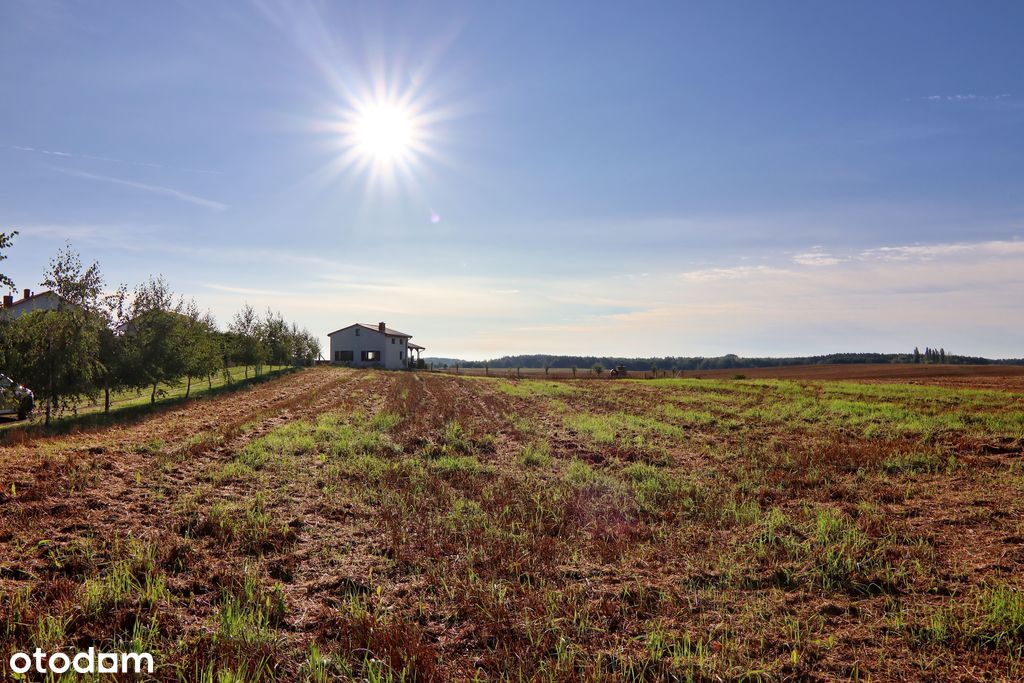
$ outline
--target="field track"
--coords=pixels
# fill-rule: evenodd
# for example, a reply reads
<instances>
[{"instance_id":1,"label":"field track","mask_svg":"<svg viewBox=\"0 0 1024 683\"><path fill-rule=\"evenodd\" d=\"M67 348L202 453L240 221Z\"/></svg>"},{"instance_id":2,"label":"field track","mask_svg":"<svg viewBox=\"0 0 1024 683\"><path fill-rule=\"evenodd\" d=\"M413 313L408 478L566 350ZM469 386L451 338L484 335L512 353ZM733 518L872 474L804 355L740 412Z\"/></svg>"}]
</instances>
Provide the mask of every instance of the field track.
<instances>
[{"instance_id":1,"label":"field track","mask_svg":"<svg viewBox=\"0 0 1024 683\"><path fill-rule=\"evenodd\" d=\"M182 404L135 423L0 446L0 649L75 648L132 641L159 654L158 680L333 680L414 676L418 679L708 680L760 675L766 679L1012 680L1023 674L1024 602L1020 593L1024 562L1024 377L1015 367L974 372L886 374L871 365L782 369L803 380L830 380L835 367L864 373L842 378L873 382L911 379L921 386L795 382L689 380L553 382L314 368L231 393Z\"/></svg>"}]
</instances>

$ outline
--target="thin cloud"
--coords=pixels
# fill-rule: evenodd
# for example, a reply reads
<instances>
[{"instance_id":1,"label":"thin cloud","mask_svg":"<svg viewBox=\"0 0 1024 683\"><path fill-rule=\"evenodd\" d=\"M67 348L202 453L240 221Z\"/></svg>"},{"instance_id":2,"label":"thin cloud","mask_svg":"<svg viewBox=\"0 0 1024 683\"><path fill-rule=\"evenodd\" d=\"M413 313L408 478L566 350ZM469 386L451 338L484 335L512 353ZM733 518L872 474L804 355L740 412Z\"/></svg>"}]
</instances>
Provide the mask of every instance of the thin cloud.
<instances>
[{"instance_id":1,"label":"thin cloud","mask_svg":"<svg viewBox=\"0 0 1024 683\"><path fill-rule=\"evenodd\" d=\"M931 102L975 102L998 101L1008 99L1012 96L1008 93L1003 93L991 95L967 93L959 94L938 94L925 96L918 99Z\"/></svg>"},{"instance_id":2,"label":"thin cloud","mask_svg":"<svg viewBox=\"0 0 1024 683\"><path fill-rule=\"evenodd\" d=\"M150 162L135 161L105 156L52 150L21 145L0 145L3 148L45 155L84 159L123 164L141 167L173 170L210 175L222 175L221 171L171 166Z\"/></svg>"},{"instance_id":3,"label":"thin cloud","mask_svg":"<svg viewBox=\"0 0 1024 683\"><path fill-rule=\"evenodd\" d=\"M144 183L64 168L54 167L58 171L72 176L119 185L169 197L216 211L222 211L228 208L227 204L177 190L172 188Z\"/></svg>"},{"instance_id":4,"label":"thin cloud","mask_svg":"<svg viewBox=\"0 0 1024 683\"><path fill-rule=\"evenodd\" d=\"M71 241L77 244L82 243L105 247L114 247L125 250L138 251L149 245L155 232L149 229L136 226L128 226L104 224L38 224L22 225L16 224L12 227L19 231L21 237L49 241Z\"/></svg>"},{"instance_id":5,"label":"thin cloud","mask_svg":"<svg viewBox=\"0 0 1024 683\"><path fill-rule=\"evenodd\" d=\"M932 260L942 257L970 254L993 256L1011 256L1024 254L1024 241L1016 240L992 240L983 242L967 243L963 242L955 243L942 243L926 245L908 245L876 248L862 251L859 256L862 260L902 261L921 260Z\"/></svg>"},{"instance_id":6,"label":"thin cloud","mask_svg":"<svg viewBox=\"0 0 1024 683\"><path fill-rule=\"evenodd\" d=\"M233 294L240 294L244 295L266 297L277 296L281 296L284 292L277 290L241 287L211 283L208 283L203 286L211 290Z\"/></svg>"},{"instance_id":7,"label":"thin cloud","mask_svg":"<svg viewBox=\"0 0 1024 683\"><path fill-rule=\"evenodd\" d=\"M685 281L697 283L704 283L725 280L732 280L748 278L753 276L776 275L791 275L792 271L765 265L757 266L743 266L703 269L682 273L680 277Z\"/></svg>"},{"instance_id":8,"label":"thin cloud","mask_svg":"<svg viewBox=\"0 0 1024 683\"><path fill-rule=\"evenodd\" d=\"M806 252L795 254L792 259L794 263L800 265L817 267L832 266L841 263L843 260L826 252L821 247L815 247Z\"/></svg>"}]
</instances>

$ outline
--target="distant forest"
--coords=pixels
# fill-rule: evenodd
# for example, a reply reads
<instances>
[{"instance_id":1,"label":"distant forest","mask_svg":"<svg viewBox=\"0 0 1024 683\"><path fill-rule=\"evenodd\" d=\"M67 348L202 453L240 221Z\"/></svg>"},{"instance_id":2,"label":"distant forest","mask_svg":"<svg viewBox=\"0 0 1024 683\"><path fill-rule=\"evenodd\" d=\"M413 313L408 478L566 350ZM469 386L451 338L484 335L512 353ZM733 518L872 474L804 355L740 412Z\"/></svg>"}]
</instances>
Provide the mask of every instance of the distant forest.
<instances>
[{"instance_id":1,"label":"distant forest","mask_svg":"<svg viewBox=\"0 0 1024 683\"><path fill-rule=\"evenodd\" d=\"M916 349L909 353L838 353L814 356L765 358L742 357L732 354L715 357L659 357L635 358L536 354L508 356L486 361L471 361L449 358L424 358L425 362L435 367L454 366L469 368L566 368L575 367L587 370L598 363L607 369L622 365L631 370L646 371L655 366L660 370L704 370L717 369L774 367L823 364L928 364L935 363L988 365L992 364L1015 365L1024 365L1024 358L1008 359L993 359L952 354L928 348L923 352Z\"/></svg>"}]
</instances>

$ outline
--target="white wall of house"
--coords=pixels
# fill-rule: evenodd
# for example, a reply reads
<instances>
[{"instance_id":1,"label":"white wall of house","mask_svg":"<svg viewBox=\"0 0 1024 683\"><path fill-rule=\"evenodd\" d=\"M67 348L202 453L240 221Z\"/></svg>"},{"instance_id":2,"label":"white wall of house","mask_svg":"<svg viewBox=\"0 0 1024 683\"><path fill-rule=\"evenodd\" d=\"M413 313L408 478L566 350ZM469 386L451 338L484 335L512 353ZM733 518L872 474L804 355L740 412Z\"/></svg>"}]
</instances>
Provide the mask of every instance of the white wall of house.
<instances>
[{"instance_id":1,"label":"white wall of house","mask_svg":"<svg viewBox=\"0 0 1024 683\"><path fill-rule=\"evenodd\" d=\"M345 363L357 367L381 367L387 369L401 369L407 366L408 355L408 338L382 334L379 330L358 326L353 326L330 334L330 361L336 363ZM377 360L366 360L365 352L377 352Z\"/></svg>"},{"instance_id":2,"label":"white wall of house","mask_svg":"<svg viewBox=\"0 0 1024 683\"><path fill-rule=\"evenodd\" d=\"M389 336L385 344L385 351L386 367L391 368L403 368L407 366L408 353L406 337Z\"/></svg>"}]
</instances>

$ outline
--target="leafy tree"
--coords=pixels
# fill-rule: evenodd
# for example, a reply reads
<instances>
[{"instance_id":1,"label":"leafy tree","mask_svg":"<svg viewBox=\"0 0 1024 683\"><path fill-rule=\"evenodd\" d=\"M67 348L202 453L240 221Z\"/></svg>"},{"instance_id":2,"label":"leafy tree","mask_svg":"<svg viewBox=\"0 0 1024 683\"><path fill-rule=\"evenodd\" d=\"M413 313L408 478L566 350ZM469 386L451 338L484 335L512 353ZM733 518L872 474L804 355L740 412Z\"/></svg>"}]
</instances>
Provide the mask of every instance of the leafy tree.
<instances>
[{"instance_id":1,"label":"leafy tree","mask_svg":"<svg viewBox=\"0 0 1024 683\"><path fill-rule=\"evenodd\" d=\"M62 307L56 310L34 311L23 315L11 324L7 340L11 353L9 359L12 370L18 380L33 389L37 400L45 404L45 424L49 425L53 415L73 407L80 397L94 395L98 366L99 343L98 326L91 327L89 319L79 310L69 307Z\"/></svg>"},{"instance_id":2,"label":"leafy tree","mask_svg":"<svg viewBox=\"0 0 1024 683\"><path fill-rule=\"evenodd\" d=\"M307 345L310 362L314 362L321 356L322 350L320 338L306 330L307 340Z\"/></svg>"},{"instance_id":3,"label":"leafy tree","mask_svg":"<svg viewBox=\"0 0 1024 683\"><path fill-rule=\"evenodd\" d=\"M20 381L29 385L45 405L45 423L49 424L54 414L74 407L79 398L96 396L98 380L104 375L100 350L104 319L103 279L97 262L83 267L80 256L67 244L50 262L42 282L61 298L57 310L35 311L24 315L6 325L10 364Z\"/></svg>"},{"instance_id":4,"label":"leafy tree","mask_svg":"<svg viewBox=\"0 0 1024 683\"><path fill-rule=\"evenodd\" d=\"M262 344L260 332L260 322L254 309L247 303L234 317L229 328L233 336L234 346L231 350L232 361L245 365L245 375L248 379L248 370L250 365L258 368L262 363L265 357L266 351Z\"/></svg>"},{"instance_id":5,"label":"leafy tree","mask_svg":"<svg viewBox=\"0 0 1024 683\"><path fill-rule=\"evenodd\" d=\"M41 284L53 290L60 298L58 311L49 311L58 315L41 316L40 324L47 328L46 335L49 351L56 351L63 355L48 387L51 405L47 409L47 424L53 407L62 411L72 406L82 397L96 395L99 381L104 373L101 355L101 341L105 327L106 299L104 295L104 281L97 261L84 267L79 254L67 243L50 262Z\"/></svg>"},{"instance_id":6,"label":"leafy tree","mask_svg":"<svg viewBox=\"0 0 1024 683\"><path fill-rule=\"evenodd\" d=\"M291 351L290 362L297 365L311 365L319 356L321 352L319 339L313 335L306 329L301 329L293 322L288 333L288 338Z\"/></svg>"},{"instance_id":7,"label":"leafy tree","mask_svg":"<svg viewBox=\"0 0 1024 683\"><path fill-rule=\"evenodd\" d=\"M124 332L130 321L127 306L127 285L121 285L115 292L104 297L99 313L102 323L99 342L99 359L101 375L100 379L104 394L104 412L109 413L111 390L129 386L129 379L131 375L131 366L126 352Z\"/></svg>"},{"instance_id":8,"label":"leafy tree","mask_svg":"<svg viewBox=\"0 0 1024 683\"><path fill-rule=\"evenodd\" d=\"M914 360L912 361L916 364L919 364L921 361L921 353L918 347L915 346L913 353Z\"/></svg>"},{"instance_id":9,"label":"leafy tree","mask_svg":"<svg viewBox=\"0 0 1024 683\"><path fill-rule=\"evenodd\" d=\"M183 307L184 319L181 323L183 327L183 353L184 369L187 380L185 398L189 397L193 378L207 377L208 386L212 387L212 375L222 367L222 355L215 320L209 312L202 314L193 300Z\"/></svg>"},{"instance_id":10,"label":"leafy tree","mask_svg":"<svg viewBox=\"0 0 1024 683\"><path fill-rule=\"evenodd\" d=\"M63 300L63 304L83 309L91 313L99 313L104 305L104 281L97 261L87 267L83 266L80 255L71 248L70 244L66 244L50 262L48 269L41 284L52 290Z\"/></svg>"},{"instance_id":11,"label":"leafy tree","mask_svg":"<svg viewBox=\"0 0 1024 683\"><path fill-rule=\"evenodd\" d=\"M288 325L280 313L276 313L268 309L264 319L258 324L259 336L265 353L264 358L272 365L287 365L291 360L292 347Z\"/></svg>"},{"instance_id":12,"label":"leafy tree","mask_svg":"<svg viewBox=\"0 0 1024 683\"><path fill-rule=\"evenodd\" d=\"M596 363L592 366L592 370L596 375L600 376L602 373L604 368L603 367L600 363Z\"/></svg>"},{"instance_id":13,"label":"leafy tree","mask_svg":"<svg viewBox=\"0 0 1024 683\"><path fill-rule=\"evenodd\" d=\"M19 234L17 230L9 233L0 232L0 261L7 260L7 255L2 253L2 251L11 247L15 236ZM15 290L15 283L11 278L0 272L0 287L11 290Z\"/></svg>"},{"instance_id":14,"label":"leafy tree","mask_svg":"<svg viewBox=\"0 0 1024 683\"><path fill-rule=\"evenodd\" d=\"M166 282L160 277L152 278L136 289L131 318L125 330L127 351L130 359L129 364L131 369L130 384L139 388L152 387L151 402L155 402L160 383L174 383L187 374L188 318L182 312L183 305L180 301L176 303L172 292Z\"/></svg>"}]
</instances>

